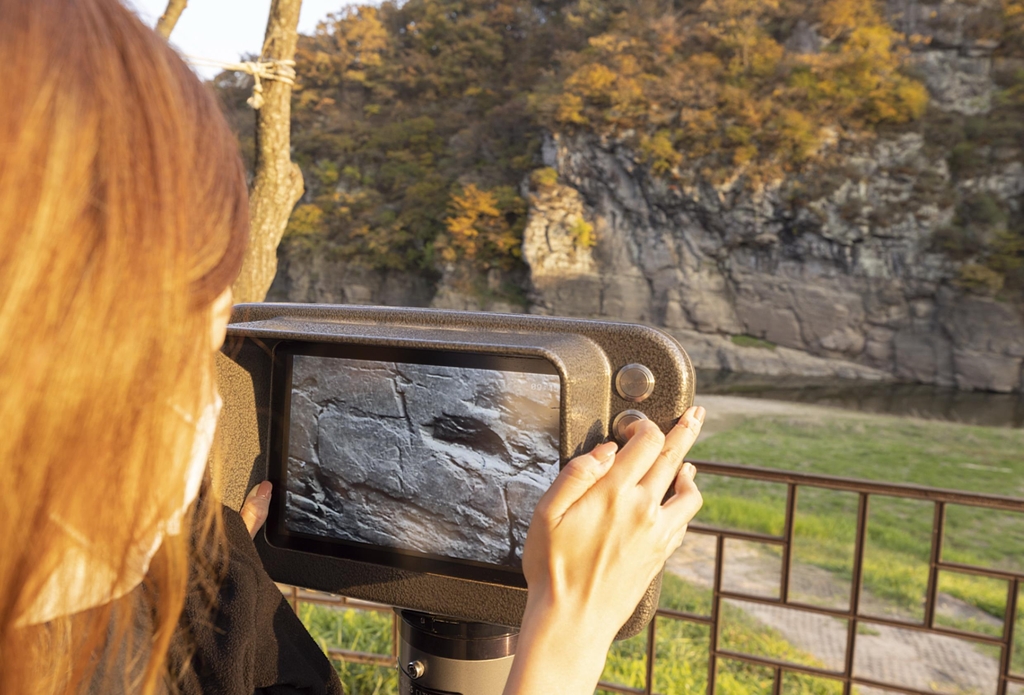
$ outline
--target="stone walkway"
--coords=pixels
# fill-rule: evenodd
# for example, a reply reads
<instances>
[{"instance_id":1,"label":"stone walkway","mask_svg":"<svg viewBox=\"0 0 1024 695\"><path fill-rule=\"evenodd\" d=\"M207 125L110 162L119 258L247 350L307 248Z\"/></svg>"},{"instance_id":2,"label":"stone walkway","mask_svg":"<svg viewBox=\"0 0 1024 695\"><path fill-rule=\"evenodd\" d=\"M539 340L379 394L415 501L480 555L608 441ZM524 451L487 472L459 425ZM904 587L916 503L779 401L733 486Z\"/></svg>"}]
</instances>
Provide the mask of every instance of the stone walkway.
<instances>
[{"instance_id":1,"label":"stone walkway","mask_svg":"<svg viewBox=\"0 0 1024 695\"><path fill-rule=\"evenodd\" d=\"M998 681L998 654L974 643L950 637L865 623L861 623L856 643L855 675L896 685L951 695L971 693L982 695L995 694ZM807 664L838 671L843 670L847 633L846 621L788 607L730 601L733 605L766 626L775 629L785 639L818 662ZM750 543L728 543L723 576L723 587L731 591L769 597L778 597L781 560L779 556ZM849 583L820 568L795 564L791 576L791 597L810 604L845 609L849 599ZM715 540L712 536L689 534L681 549L668 561L667 570L692 584L710 590L713 584ZM897 615L890 604L866 593L862 598L862 608L877 615L912 620L911 615ZM960 613L974 610L976 619L995 620L976 609L951 597L939 597ZM858 688L862 695L868 695L872 689Z\"/></svg>"}]
</instances>

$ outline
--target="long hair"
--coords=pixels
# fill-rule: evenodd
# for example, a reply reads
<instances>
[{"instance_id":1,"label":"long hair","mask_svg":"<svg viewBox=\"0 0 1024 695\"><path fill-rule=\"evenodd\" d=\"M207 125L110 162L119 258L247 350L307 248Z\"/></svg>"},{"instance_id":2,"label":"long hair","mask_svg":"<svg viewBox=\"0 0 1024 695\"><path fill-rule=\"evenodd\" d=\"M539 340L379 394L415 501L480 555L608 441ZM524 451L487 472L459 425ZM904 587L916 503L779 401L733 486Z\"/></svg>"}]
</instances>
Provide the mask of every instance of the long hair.
<instances>
[{"instance_id":1,"label":"long hair","mask_svg":"<svg viewBox=\"0 0 1024 695\"><path fill-rule=\"evenodd\" d=\"M78 693L100 674L118 680L117 689L150 694L168 682L166 654L187 593L189 527L166 539L151 566L140 602L129 597L39 625L19 624L77 534L93 556L113 568L115 577L90 577L116 586L158 524L182 505L192 425L205 403L214 368L210 340L211 304L239 273L248 229L245 176L234 139L214 99L176 54L117 0L0 0L0 87L4 96L0 114L0 693Z\"/></svg>"}]
</instances>

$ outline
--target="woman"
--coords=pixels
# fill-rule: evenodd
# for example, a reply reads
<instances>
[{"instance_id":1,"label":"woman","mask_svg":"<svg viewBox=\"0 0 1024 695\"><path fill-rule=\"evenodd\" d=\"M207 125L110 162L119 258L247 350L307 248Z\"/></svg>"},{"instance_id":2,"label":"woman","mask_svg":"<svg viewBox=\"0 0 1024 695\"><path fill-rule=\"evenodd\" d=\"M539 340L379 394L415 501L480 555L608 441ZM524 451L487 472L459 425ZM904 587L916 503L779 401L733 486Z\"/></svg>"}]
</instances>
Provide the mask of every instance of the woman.
<instances>
[{"instance_id":1,"label":"woman","mask_svg":"<svg viewBox=\"0 0 1024 695\"><path fill-rule=\"evenodd\" d=\"M0 112L0 336L0 457L5 473L0 503L0 693L165 692L184 676L166 657L189 589L189 535L216 537L222 532L215 503L196 520L193 508L217 412L212 360L224 337L232 283L239 270L247 232L246 183L234 140L213 99L175 54L116 0L0 0L0 52L5 100ZM530 597L508 693L592 692L607 648L701 504L690 467L678 468L699 430L704 413L691 409L667 439L652 425L641 425L621 452L608 443L571 462L542 501L530 530L523 561ZM678 495L661 506L662 493L673 484Z\"/></svg>"}]
</instances>

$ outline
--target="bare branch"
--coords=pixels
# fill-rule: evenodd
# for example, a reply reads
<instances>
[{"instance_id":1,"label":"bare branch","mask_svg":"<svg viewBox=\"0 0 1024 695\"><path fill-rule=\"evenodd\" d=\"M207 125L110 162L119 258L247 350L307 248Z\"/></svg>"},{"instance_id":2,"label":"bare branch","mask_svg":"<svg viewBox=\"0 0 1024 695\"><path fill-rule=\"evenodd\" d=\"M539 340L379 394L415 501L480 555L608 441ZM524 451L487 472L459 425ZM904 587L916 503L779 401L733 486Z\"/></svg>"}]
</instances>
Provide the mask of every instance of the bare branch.
<instances>
[{"instance_id":1,"label":"bare branch","mask_svg":"<svg viewBox=\"0 0 1024 695\"><path fill-rule=\"evenodd\" d=\"M165 39L168 39L182 13L187 6L188 0L168 0L167 8L159 19L155 28L156 32Z\"/></svg>"},{"instance_id":2,"label":"bare branch","mask_svg":"<svg viewBox=\"0 0 1024 695\"><path fill-rule=\"evenodd\" d=\"M257 111L255 175L250 193L250 239L241 273L233 286L235 302L263 301L275 276L277 267L277 249L292 211L304 191L303 177L300 168L290 160L290 116L291 84L276 80L265 83L262 107ZM272 0L265 39L261 55L262 60L293 60L298 36L297 29L301 0Z\"/></svg>"}]
</instances>

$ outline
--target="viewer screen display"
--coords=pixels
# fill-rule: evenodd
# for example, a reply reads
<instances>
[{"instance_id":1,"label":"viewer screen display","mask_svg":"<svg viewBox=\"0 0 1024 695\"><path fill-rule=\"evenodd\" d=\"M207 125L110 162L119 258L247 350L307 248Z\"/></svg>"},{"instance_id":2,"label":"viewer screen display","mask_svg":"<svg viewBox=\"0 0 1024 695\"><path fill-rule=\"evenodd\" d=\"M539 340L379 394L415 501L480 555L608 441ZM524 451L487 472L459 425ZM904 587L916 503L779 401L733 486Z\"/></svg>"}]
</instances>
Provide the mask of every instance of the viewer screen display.
<instances>
[{"instance_id":1,"label":"viewer screen display","mask_svg":"<svg viewBox=\"0 0 1024 695\"><path fill-rule=\"evenodd\" d=\"M288 533L519 569L529 521L537 502L558 474L560 381L551 364L541 359L458 356L437 352L460 366L295 354L292 358L287 444L284 466L285 502L281 522Z\"/></svg>"}]
</instances>

